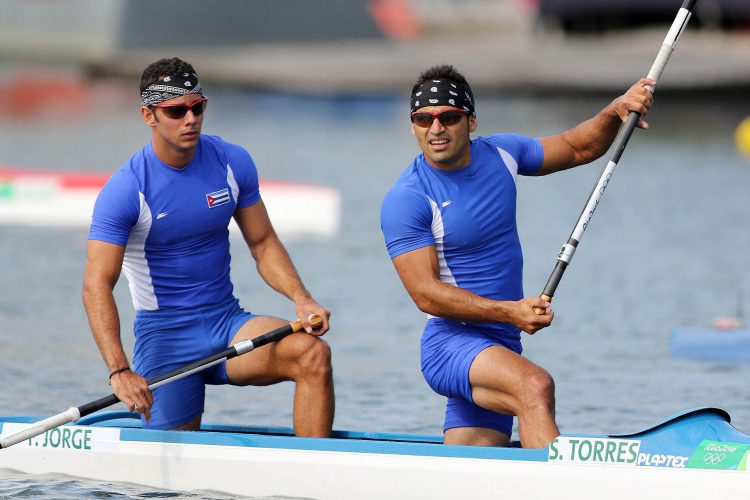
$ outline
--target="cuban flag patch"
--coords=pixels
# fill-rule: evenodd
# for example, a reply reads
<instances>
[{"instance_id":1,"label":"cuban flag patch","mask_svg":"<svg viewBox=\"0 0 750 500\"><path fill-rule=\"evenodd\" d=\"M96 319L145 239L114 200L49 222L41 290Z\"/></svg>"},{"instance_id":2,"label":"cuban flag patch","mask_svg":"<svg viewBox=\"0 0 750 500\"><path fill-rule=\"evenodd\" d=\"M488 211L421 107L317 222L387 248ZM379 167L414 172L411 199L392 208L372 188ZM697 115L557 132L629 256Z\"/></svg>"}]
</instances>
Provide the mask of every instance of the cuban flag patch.
<instances>
[{"instance_id":1,"label":"cuban flag patch","mask_svg":"<svg viewBox=\"0 0 750 500\"><path fill-rule=\"evenodd\" d=\"M225 189L218 191L206 194L207 203L209 208L213 208L217 206L225 204L229 202L229 191L227 187Z\"/></svg>"}]
</instances>

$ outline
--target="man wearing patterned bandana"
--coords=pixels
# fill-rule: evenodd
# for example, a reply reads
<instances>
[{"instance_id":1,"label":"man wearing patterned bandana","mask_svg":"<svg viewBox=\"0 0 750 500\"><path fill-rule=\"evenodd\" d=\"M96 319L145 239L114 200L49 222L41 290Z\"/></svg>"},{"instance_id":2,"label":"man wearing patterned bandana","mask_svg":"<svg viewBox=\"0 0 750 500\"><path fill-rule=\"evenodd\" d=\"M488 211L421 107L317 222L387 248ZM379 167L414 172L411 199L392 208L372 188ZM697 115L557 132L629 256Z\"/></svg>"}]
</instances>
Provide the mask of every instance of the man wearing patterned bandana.
<instances>
[{"instance_id":1,"label":"man wearing patterned bandana","mask_svg":"<svg viewBox=\"0 0 750 500\"><path fill-rule=\"evenodd\" d=\"M633 110L645 117L653 98L645 86L656 83L644 78L590 119L557 135L537 139L515 134L500 134L470 139L470 135L478 126L470 84L451 66L436 66L425 71L413 86L411 100L412 133L422 151L386 194L381 209L381 225L387 249L402 282L419 309L429 314L421 342L421 367L426 380L433 390L448 398L444 427L445 444L508 446L514 417L518 416L518 428L522 447L543 448L560 434L554 419L554 384L550 374L521 355L520 331L532 334L551 324L553 317L551 304L537 297L524 298L522 286L522 254L516 226L516 175L545 175L593 161L605 153L613 141L621 123ZM649 127L642 119L637 126Z\"/></svg>"},{"instance_id":2,"label":"man wearing patterned bandana","mask_svg":"<svg viewBox=\"0 0 750 500\"><path fill-rule=\"evenodd\" d=\"M122 166L104 186L95 205L89 236L83 298L93 336L109 370L113 393L131 409L141 414L144 428L198 430L204 408L205 384L266 385L288 380L295 381L294 416L295 434L322 438L331 434L334 410L334 397L329 345L320 338L328 329L329 312L314 300L303 284L271 224L259 191L257 170L247 150L216 137L200 134L207 100L192 65L175 58L159 60L145 68L141 80L141 116L151 131L151 141ZM252 314L240 308L231 284L228 224L235 218L263 280L293 301L305 331L162 386L151 392L145 380L223 350L230 345L282 326L286 320ZM136 314L133 364L132 371L121 342L119 316L112 292L122 269L128 280ZM323 317L323 326L314 331L309 320L311 313Z\"/></svg>"}]
</instances>

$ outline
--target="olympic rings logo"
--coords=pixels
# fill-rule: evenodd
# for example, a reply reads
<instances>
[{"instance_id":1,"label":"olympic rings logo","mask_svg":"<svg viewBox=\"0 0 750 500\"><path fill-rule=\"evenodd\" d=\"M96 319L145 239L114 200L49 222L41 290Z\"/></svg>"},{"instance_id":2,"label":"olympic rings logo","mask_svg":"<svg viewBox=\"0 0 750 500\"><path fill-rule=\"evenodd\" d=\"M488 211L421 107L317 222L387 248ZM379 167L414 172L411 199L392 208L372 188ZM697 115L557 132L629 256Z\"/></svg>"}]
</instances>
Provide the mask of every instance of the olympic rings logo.
<instances>
[{"instance_id":1,"label":"olympic rings logo","mask_svg":"<svg viewBox=\"0 0 750 500\"><path fill-rule=\"evenodd\" d=\"M703 459L705 464L710 465L716 465L722 462L726 458L726 454L720 453L705 453Z\"/></svg>"}]
</instances>

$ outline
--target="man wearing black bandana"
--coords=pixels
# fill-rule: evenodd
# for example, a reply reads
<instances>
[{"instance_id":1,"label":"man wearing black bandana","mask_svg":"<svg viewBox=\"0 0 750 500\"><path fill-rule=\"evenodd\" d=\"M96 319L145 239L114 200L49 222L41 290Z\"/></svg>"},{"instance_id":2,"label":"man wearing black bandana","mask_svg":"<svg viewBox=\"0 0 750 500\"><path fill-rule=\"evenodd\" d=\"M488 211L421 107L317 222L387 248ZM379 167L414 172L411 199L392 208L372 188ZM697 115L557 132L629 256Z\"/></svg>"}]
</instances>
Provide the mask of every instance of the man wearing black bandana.
<instances>
[{"instance_id":1,"label":"man wearing black bandana","mask_svg":"<svg viewBox=\"0 0 750 500\"><path fill-rule=\"evenodd\" d=\"M448 399L444 427L445 444L508 446L514 417L518 417L519 438L523 447L543 448L560 434L554 419L554 381L546 371L521 355L521 331L533 334L552 323L553 314L550 303L536 297L524 298L522 286L522 253L516 225L516 175L544 175L591 162L606 153L622 123L632 110L646 116L653 97L645 87L656 83L644 78L590 119L562 133L537 139L515 134L499 134L470 139L477 126L474 97L466 79L451 66L437 66L424 71L413 87L411 101L412 131L422 152L407 168L386 195L381 208L381 225L389 255L404 285L418 307L429 315L421 340L421 370L431 388ZM637 126L649 127L642 119Z\"/></svg>"},{"instance_id":2,"label":"man wearing black bandana","mask_svg":"<svg viewBox=\"0 0 750 500\"><path fill-rule=\"evenodd\" d=\"M107 182L96 201L89 236L83 298L92 333L108 368L113 392L130 410L140 412L144 428L198 430L204 412L205 384L266 385L289 380L295 381L294 426L296 435L325 438L331 434L334 411L334 396L329 345L320 338L328 329L329 312L314 300L302 282L272 226L258 188L258 172L246 149L200 132L207 100L192 65L175 58L159 60L145 68L141 80L141 116L151 131L151 142L130 158ZM249 313L240 307L230 280L229 222L235 218L264 281L291 299L306 332L297 333L244 355L210 367L150 391L146 380L226 349L230 345L257 336L288 323L283 319ZM112 292L122 270L128 279L136 315L134 331L136 337L132 371L121 342L119 316ZM314 313L324 319L321 327L314 331L308 317Z\"/></svg>"}]
</instances>

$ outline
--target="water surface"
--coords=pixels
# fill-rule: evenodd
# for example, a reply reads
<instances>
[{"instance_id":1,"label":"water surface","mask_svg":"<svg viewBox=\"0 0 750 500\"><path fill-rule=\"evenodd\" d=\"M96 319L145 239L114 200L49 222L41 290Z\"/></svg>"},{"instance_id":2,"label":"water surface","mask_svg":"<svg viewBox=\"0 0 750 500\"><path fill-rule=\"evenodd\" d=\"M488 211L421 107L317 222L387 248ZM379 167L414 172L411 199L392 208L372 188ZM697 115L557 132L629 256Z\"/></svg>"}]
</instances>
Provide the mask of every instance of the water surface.
<instances>
[{"instance_id":1,"label":"water surface","mask_svg":"<svg viewBox=\"0 0 750 500\"><path fill-rule=\"evenodd\" d=\"M739 156L733 145L733 130L748 111L739 103L715 98L691 100L657 95L649 132L636 132L556 294L554 325L532 337L524 335L525 355L549 370L556 380L558 421L562 431L601 434L636 431L685 408L714 405L729 411L737 428L750 432L750 401L746 389L750 365L701 362L671 358L667 336L674 327L709 325L714 317L735 314L737 289L750 290L747 251L750 246L750 161ZM336 186L343 195L342 231L336 239L285 242L306 284L320 302L332 310L333 331L326 336L333 349L337 402L336 429L440 433L444 401L426 386L419 371L419 339L424 318L406 295L387 257L378 225L381 197L418 151L409 130L407 97L317 98L210 88L204 131L243 145L253 154L262 178L315 182ZM0 227L0 337L4 353L0 374L6 383L0 394L1 414L47 416L108 394L106 371L89 332L80 297L87 231L58 228ZM87 83L73 107L61 104L30 112L5 113L0 121L0 164L18 167L112 172L150 138L139 117L134 84L109 81ZM519 178L519 228L525 255L525 290L530 296L540 293L598 175L603 160L591 165L544 178ZM512 96L479 96L479 134L508 131L537 135L553 134L583 120L606 104L608 97L542 98ZM207 396L205 422L290 426L292 384L265 388L211 387ZM3 475L1 497L82 498L159 497L161 493L129 486L10 475ZM292 305L262 283L241 240L233 240L233 279L243 306L255 312L289 317ZM127 350L132 349L132 309L124 278L116 290ZM223 498L209 495L183 498Z\"/></svg>"}]
</instances>

